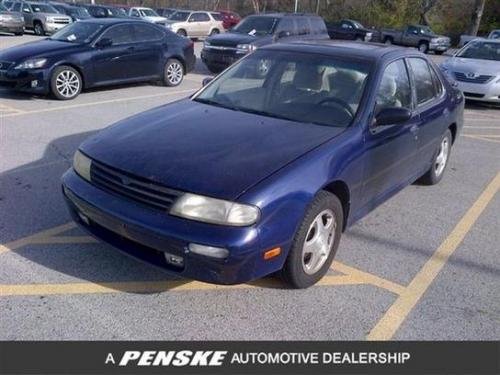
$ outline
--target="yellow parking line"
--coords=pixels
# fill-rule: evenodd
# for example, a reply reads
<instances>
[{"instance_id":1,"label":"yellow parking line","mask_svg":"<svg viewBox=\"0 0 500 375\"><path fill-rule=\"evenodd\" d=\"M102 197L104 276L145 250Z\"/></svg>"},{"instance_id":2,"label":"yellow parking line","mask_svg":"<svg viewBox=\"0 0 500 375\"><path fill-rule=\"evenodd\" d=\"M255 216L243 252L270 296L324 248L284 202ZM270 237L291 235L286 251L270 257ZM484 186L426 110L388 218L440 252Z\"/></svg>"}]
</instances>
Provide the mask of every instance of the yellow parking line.
<instances>
[{"instance_id":1,"label":"yellow parking line","mask_svg":"<svg viewBox=\"0 0 500 375\"><path fill-rule=\"evenodd\" d=\"M67 283L39 284L6 284L0 285L0 297L15 296L52 295L89 294L126 293L158 293L168 291L194 291L247 289L264 288L285 288L284 284L277 279L267 278L250 283L225 286L206 283L197 281L181 280L113 282L89 282ZM366 278L357 274L326 276L318 282L317 286L330 286L351 285L372 284Z\"/></svg>"},{"instance_id":2,"label":"yellow parking line","mask_svg":"<svg viewBox=\"0 0 500 375\"><path fill-rule=\"evenodd\" d=\"M464 135L477 137L484 138L500 138L500 135L492 134L464 134Z\"/></svg>"},{"instance_id":3,"label":"yellow parking line","mask_svg":"<svg viewBox=\"0 0 500 375\"><path fill-rule=\"evenodd\" d=\"M2 103L1 105L0 103L0 112L8 112L23 113L24 111L7 105ZM2 116L4 116L3 113Z\"/></svg>"},{"instance_id":4,"label":"yellow parking line","mask_svg":"<svg viewBox=\"0 0 500 375\"><path fill-rule=\"evenodd\" d=\"M55 107L51 108L47 108L36 110L25 111L17 113L10 113L2 115L3 118L8 117L12 117L24 115L34 114L57 111L91 106L114 103L131 101L136 100L140 100L172 95L186 93L195 91L197 89L188 89L184 90L172 91L169 92L154 94L132 97L120 98L116 99L104 100L96 102L81 103L77 104Z\"/></svg>"},{"instance_id":5,"label":"yellow parking line","mask_svg":"<svg viewBox=\"0 0 500 375\"><path fill-rule=\"evenodd\" d=\"M38 241L44 241L46 237L51 237L68 230L73 228L77 225L72 222L70 222L56 227L41 231L36 233L5 244L4 245L0 244L0 254L8 251L12 251L24 246L31 244L38 243Z\"/></svg>"},{"instance_id":6,"label":"yellow parking line","mask_svg":"<svg viewBox=\"0 0 500 375\"><path fill-rule=\"evenodd\" d=\"M387 340L391 339L400 326L429 287L450 257L460 244L475 223L478 218L494 197L500 188L500 171L482 193L431 257L420 270L408 286L378 322L367 337L368 340Z\"/></svg>"},{"instance_id":7,"label":"yellow parking line","mask_svg":"<svg viewBox=\"0 0 500 375\"><path fill-rule=\"evenodd\" d=\"M497 143L500 143L500 140L492 139L487 138L483 136L479 136L467 134L463 134L463 136L468 138L485 141Z\"/></svg>"}]
</instances>

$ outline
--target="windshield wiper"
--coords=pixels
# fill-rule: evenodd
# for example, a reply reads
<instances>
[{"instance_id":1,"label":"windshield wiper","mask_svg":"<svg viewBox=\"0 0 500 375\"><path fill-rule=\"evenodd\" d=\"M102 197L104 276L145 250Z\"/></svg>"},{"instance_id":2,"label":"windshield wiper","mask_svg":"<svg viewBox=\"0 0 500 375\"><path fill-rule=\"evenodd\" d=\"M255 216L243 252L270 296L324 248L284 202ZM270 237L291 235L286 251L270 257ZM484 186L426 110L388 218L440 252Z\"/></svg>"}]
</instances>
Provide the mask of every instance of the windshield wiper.
<instances>
[{"instance_id":1,"label":"windshield wiper","mask_svg":"<svg viewBox=\"0 0 500 375\"><path fill-rule=\"evenodd\" d=\"M238 107L229 105L227 104L223 104L219 102L210 99L200 98L196 98L192 100L205 104L212 105L218 107L229 109L237 111L241 111L240 110Z\"/></svg>"},{"instance_id":2,"label":"windshield wiper","mask_svg":"<svg viewBox=\"0 0 500 375\"><path fill-rule=\"evenodd\" d=\"M299 122L301 121L286 116L273 113L261 110L258 110L249 108L239 107L235 107L240 111L255 114L274 118L286 120L295 122Z\"/></svg>"}]
</instances>

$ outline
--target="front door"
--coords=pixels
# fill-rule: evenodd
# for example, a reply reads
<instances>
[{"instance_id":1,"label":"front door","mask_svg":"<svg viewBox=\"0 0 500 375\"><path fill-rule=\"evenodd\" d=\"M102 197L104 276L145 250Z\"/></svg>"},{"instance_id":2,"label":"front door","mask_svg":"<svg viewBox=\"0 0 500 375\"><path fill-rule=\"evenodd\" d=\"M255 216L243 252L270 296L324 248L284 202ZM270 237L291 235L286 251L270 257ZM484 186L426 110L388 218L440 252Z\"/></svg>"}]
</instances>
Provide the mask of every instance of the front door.
<instances>
[{"instance_id":1,"label":"front door","mask_svg":"<svg viewBox=\"0 0 500 375\"><path fill-rule=\"evenodd\" d=\"M415 161L417 151L418 127L421 118L417 115L413 115L406 123L400 124L377 126L373 125L368 127L365 134L365 147L366 151L364 164L363 205L367 210L371 209L406 185L416 172ZM380 79L374 113L378 113L382 108L403 107L412 110L413 106L412 93L407 66L403 58L389 63Z\"/></svg>"},{"instance_id":2,"label":"front door","mask_svg":"<svg viewBox=\"0 0 500 375\"><path fill-rule=\"evenodd\" d=\"M131 68L136 62L136 45L133 32L132 24L121 24L112 27L104 32L99 41L106 38L112 41L111 46L101 48L96 46L93 57L94 79L95 83L99 84L129 79L134 77L134 73L135 69Z\"/></svg>"}]
</instances>

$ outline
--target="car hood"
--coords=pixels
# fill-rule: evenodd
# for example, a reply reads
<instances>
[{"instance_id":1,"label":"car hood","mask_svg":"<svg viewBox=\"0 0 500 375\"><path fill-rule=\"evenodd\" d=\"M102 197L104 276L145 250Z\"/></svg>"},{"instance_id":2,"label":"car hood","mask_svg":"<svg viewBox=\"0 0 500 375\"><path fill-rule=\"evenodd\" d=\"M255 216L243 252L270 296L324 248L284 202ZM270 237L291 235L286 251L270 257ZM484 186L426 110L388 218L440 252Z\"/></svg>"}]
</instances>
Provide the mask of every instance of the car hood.
<instances>
[{"instance_id":1,"label":"car hood","mask_svg":"<svg viewBox=\"0 0 500 375\"><path fill-rule=\"evenodd\" d=\"M446 68L450 70L455 71L466 73L470 72L485 75L489 75L496 76L500 75L500 62L497 61L487 60L466 58L454 57L447 60L443 65Z\"/></svg>"},{"instance_id":2,"label":"car hood","mask_svg":"<svg viewBox=\"0 0 500 375\"><path fill-rule=\"evenodd\" d=\"M233 32L227 32L225 33L219 34L208 38L207 41L213 45L222 46L235 47L239 44L251 44L249 43L260 44L264 40L270 39L273 37L269 35L258 36L254 36L246 34Z\"/></svg>"},{"instance_id":3,"label":"car hood","mask_svg":"<svg viewBox=\"0 0 500 375\"><path fill-rule=\"evenodd\" d=\"M143 17L143 19L148 21L156 23L157 22L165 22L168 20L164 17L158 16L145 16L147 17Z\"/></svg>"},{"instance_id":4,"label":"car hood","mask_svg":"<svg viewBox=\"0 0 500 375\"><path fill-rule=\"evenodd\" d=\"M35 41L16 46L0 51L0 60L6 61L15 62L29 58L36 57L43 54L46 54L69 48L74 48L76 45L72 43L46 39L44 40Z\"/></svg>"},{"instance_id":5,"label":"car hood","mask_svg":"<svg viewBox=\"0 0 500 375\"><path fill-rule=\"evenodd\" d=\"M107 165L178 190L206 195L222 199L234 200L249 188L300 156L340 133L343 129L294 122L225 109L195 102L188 98L168 105L153 109L120 122L106 129L83 143L79 148L88 156Z\"/></svg>"}]
</instances>

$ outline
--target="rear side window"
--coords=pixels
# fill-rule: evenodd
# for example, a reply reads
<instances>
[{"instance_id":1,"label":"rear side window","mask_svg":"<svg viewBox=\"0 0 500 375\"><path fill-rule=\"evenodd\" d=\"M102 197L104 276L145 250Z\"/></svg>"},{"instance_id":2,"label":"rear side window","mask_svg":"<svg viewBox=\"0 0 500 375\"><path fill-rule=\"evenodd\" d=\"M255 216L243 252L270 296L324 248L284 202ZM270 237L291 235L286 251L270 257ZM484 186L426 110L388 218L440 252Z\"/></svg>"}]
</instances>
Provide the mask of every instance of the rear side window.
<instances>
[{"instance_id":1,"label":"rear side window","mask_svg":"<svg viewBox=\"0 0 500 375\"><path fill-rule=\"evenodd\" d=\"M311 29L312 33L317 35L326 34L327 30L326 25L323 19L319 17L314 17L310 18Z\"/></svg>"},{"instance_id":2,"label":"rear side window","mask_svg":"<svg viewBox=\"0 0 500 375\"><path fill-rule=\"evenodd\" d=\"M417 101L418 104L421 104L431 100L438 95L433 78L431 74L431 70L428 64L425 60L418 58L410 58L409 61L413 75L415 85Z\"/></svg>"},{"instance_id":3,"label":"rear side window","mask_svg":"<svg viewBox=\"0 0 500 375\"><path fill-rule=\"evenodd\" d=\"M297 17L296 21L297 23L297 34L300 35L304 35L311 34L311 29L308 18L304 17Z\"/></svg>"},{"instance_id":4,"label":"rear side window","mask_svg":"<svg viewBox=\"0 0 500 375\"><path fill-rule=\"evenodd\" d=\"M118 25L114 26L109 29L103 34L102 38L108 38L112 40L113 45L117 45L121 44L130 43L132 42L132 38L133 32L132 25L125 24L123 25Z\"/></svg>"},{"instance_id":5,"label":"rear side window","mask_svg":"<svg viewBox=\"0 0 500 375\"><path fill-rule=\"evenodd\" d=\"M223 18L221 14L219 13L211 13L212 18L217 21L222 21L222 17Z\"/></svg>"},{"instance_id":6,"label":"rear side window","mask_svg":"<svg viewBox=\"0 0 500 375\"><path fill-rule=\"evenodd\" d=\"M134 42L142 42L157 41L162 39L165 35L163 32L155 27L147 25L136 24L132 26L135 33Z\"/></svg>"},{"instance_id":7,"label":"rear side window","mask_svg":"<svg viewBox=\"0 0 500 375\"><path fill-rule=\"evenodd\" d=\"M210 21L208 14L204 13L193 13L190 18L190 21L195 22L205 22Z\"/></svg>"},{"instance_id":8,"label":"rear side window","mask_svg":"<svg viewBox=\"0 0 500 375\"><path fill-rule=\"evenodd\" d=\"M384 108L393 107L401 107L411 109L412 105L412 96L410 83L408 74L404 60L400 59L389 64L385 70L377 92L377 97L376 112L377 112Z\"/></svg>"}]
</instances>

